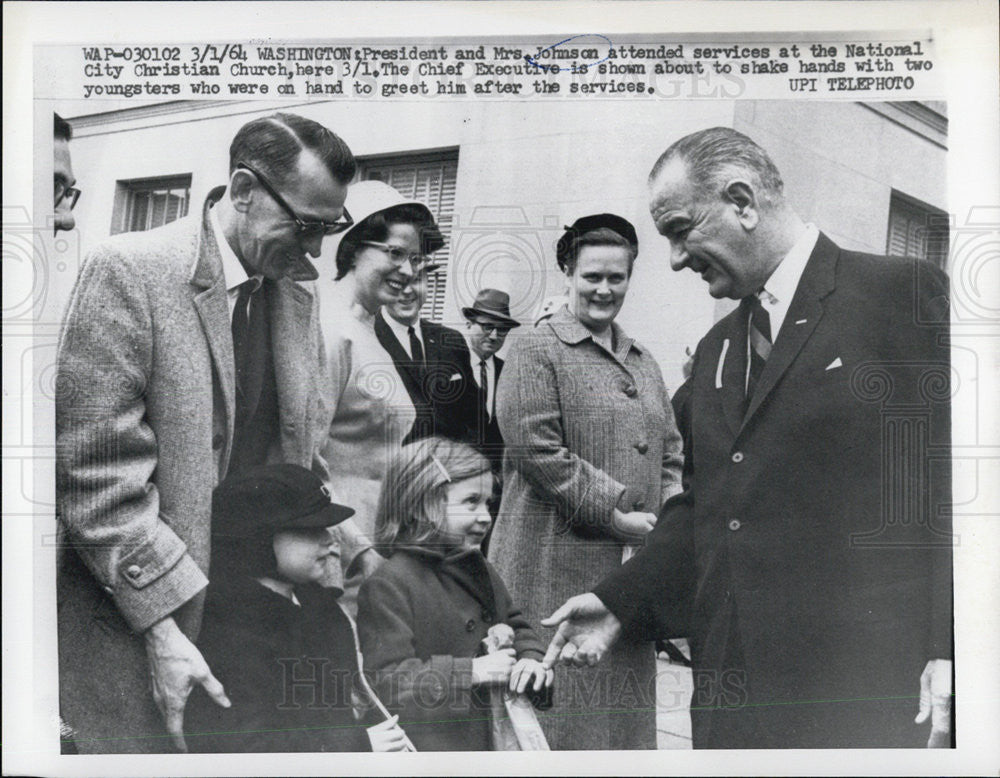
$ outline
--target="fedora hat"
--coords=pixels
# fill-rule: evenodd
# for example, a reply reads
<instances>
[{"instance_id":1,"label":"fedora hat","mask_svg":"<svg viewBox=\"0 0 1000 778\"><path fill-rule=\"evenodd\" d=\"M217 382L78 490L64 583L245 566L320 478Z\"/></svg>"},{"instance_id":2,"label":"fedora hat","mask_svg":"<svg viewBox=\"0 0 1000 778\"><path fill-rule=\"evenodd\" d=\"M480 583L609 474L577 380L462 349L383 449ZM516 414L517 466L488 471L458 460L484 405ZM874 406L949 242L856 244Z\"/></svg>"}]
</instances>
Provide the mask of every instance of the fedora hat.
<instances>
[{"instance_id":1,"label":"fedora hat","mask_svg":"<svg viewBox=\"0 0 1000 778\"><path fill-rule=\"evenodd\" d=\"M508 293L494 289L486 288L478 292L472 305L462 308L463 315L471 321L479 317L487 318L505 326L512 328L520 326L520 322L510 316Z\"/></svg>"}]
</instances>

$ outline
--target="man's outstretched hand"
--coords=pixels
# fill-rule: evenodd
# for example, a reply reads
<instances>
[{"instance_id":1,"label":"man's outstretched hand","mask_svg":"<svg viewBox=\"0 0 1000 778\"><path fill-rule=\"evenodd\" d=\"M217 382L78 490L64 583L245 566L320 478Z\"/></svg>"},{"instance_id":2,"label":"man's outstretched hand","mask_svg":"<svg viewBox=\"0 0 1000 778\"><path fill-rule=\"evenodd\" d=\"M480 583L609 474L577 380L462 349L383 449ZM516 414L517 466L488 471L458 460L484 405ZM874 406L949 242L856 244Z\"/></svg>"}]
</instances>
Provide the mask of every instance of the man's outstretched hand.
<instances>
[{"instance_id":1,"label":"man's outstretched hand","mask_svg":"<svg viewBox=\"0 0 1000 778\"><path fill-rule=\"evenodd\" d=\"M621 623L592 592L572 597L547 618L540 621L543 626L559 626L543 660L544 667L550 668L559 662L592 666L597 664L619 637L621 630Z\"/></svg>"}]
</instances>

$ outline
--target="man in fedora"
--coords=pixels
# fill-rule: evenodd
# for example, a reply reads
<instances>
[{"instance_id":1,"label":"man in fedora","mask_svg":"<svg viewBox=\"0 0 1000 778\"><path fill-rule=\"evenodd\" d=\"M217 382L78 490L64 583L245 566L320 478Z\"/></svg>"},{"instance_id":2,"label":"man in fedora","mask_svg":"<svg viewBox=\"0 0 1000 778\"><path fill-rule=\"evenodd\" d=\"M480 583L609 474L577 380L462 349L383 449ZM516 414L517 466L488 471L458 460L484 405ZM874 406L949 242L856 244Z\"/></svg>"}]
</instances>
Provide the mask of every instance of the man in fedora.
<instances>
[{"instance_id":1,"label":"man in fedora","mask_svg":"<svg viewBox=\"0 0 1000 778\"><path fill-rule=\"evenodd\" d=\"M498 484L501 472L504 444L496 417L496 387L505 361L495 355L503 345L509 331L521 325L518 321L510 316L509 295L505 292L486 287L478 292L472 305L461 309L467 321L465 336L470 352L472 367L472 374L478 388L477 415L471 426L474 436L473 444L489 458ZM489 508L495 519L496 508L499 504L499 490Z\"/></svg>"}]
</instances>

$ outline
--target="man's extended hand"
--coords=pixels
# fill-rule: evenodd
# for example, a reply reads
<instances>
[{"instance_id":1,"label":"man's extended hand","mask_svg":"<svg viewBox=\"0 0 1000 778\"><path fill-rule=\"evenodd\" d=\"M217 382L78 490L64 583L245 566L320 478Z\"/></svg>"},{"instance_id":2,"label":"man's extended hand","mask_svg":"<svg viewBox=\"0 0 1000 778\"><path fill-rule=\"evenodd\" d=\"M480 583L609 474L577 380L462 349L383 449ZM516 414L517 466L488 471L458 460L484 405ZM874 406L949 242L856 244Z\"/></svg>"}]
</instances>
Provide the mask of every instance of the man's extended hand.
<instances>
[{"instance_id":1,"label":"man's extended hand","mask_svg":"<svg viewBox=\"0 0 1000 778\"><path fill-rule=\"evenodd\" d=\"M172 617L168 616L150 627L144 634L151 679L153 697L176 747L180 752L187 752L183 729L183 715L188 697L196 683L201 684L212 699L221 706L228 708L231 704L222 685L212 674L202 655L180 629Z\"/></svg>"},{"instance_id":2,"label":"man's extended hand","mask_svg":"<svg viewBox=\"0 0 1000 778\"><path fill-rule=\"evenodd\" d=\"M952 661L944 659L933 659L928 662L920 677L919 711L914 723L921 724L931 718L931 732L927 744L927 748L948 748L951 744Z\"/></svg>"},{"instance_id":3,"label":"man's extended hand","mask_svg":"<svg viewBox=\"0 0 1000 778\"><path fill-rule=\"evenodd\" d=\"M560 626L551 642L543 661L545 667L550 668L558 662L595 666L617 639L621 631L621 623L592 592L571 597L549 617L540 621L543 626Z\"/></svg>"}]
</instances>

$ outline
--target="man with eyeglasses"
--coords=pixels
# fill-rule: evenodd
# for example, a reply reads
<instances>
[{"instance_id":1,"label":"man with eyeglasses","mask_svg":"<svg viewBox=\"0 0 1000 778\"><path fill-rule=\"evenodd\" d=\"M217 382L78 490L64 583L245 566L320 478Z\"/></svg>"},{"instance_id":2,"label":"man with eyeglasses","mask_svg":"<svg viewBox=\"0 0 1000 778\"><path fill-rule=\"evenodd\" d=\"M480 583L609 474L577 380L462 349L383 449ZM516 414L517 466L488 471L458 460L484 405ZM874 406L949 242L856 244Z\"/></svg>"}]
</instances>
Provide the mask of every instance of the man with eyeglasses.
<instances>
[{"instance_id":1,"label":"man with eyeglasses","mask_svg":"<svg viewBox=\"0 0 1000 778\"><path fill-rule=\"evenodd\" d=\"M72 138L72 130L70 124L58 114L54 114L54 215L53 219L54 233L73 230L75 226L75 219L72 212L81 194L80 189L76 188L76 180L73 174L69 143Z\"/></svg>"},{"instance_id":2,"label":"man with eyeglasses","mask_svg":"<svg viewBox=\"0 0 1000 778\"><path fill-rule=\"evenodd\" d=\"M471 354L472 373L478 389L477 413L473 424L474 444L491 462L498 487L490 506L491 515L495 518L499 502L499 487L502 470L504 443L496 417L496 386L501 374L504 361L496 356L510 331L521 324L510 315L508 293L496 289L484 288L479 291L472 305L461 309L467 321L465 335Z\"/></svg>"},{"instance_id":3,"label":"man with eyeglasses","mask_svg":"<svg viewBox=\"0 0 1000 778\"><path fill-rule=\"evenodd\" d=\"M229 706L225 691L195 647L207 583L212 489L222 478L266 462L288 462L310 467L326 481L329 471L318 451L326 436L327 415L322 397L325 356L312 283L319 275L309 258L319 256L323 239L352 224L344 208L347 186L356 171L353 155L341 139L313 120L281 113L247 122L231 142L229 185L211 190L201 212L150 231L113 236L88 256L71 298L60 342L56 411L58 515L67 547L59 572L60 710L76 732L79 752L158 752L184 749L183 713L188 695L199 686L219 705Z\"/></svg>"}]
</instances>

